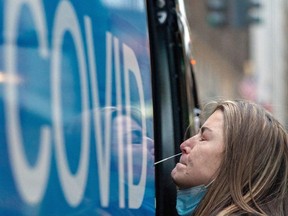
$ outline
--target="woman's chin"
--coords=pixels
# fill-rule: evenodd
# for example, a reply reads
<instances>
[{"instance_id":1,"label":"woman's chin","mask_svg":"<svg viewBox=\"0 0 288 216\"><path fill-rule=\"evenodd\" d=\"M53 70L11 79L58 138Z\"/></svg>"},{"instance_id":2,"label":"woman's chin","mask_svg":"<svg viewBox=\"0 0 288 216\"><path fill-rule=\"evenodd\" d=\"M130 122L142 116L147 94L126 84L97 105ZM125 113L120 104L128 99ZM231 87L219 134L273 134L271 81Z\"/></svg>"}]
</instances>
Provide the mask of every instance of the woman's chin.
<instances>
[{"instance_id":1,"label":"woman's chin","mask_svg":"<svg viewBox=\"0 0 288 216\"><path fill-rule=\"evenodd\" d=\"M171 172L171 176L174 182L177 184L178 180L178 178L179 178L183 175L186 165L181 163L177 163L173 170Z\"/></svg>"}]
</instances>

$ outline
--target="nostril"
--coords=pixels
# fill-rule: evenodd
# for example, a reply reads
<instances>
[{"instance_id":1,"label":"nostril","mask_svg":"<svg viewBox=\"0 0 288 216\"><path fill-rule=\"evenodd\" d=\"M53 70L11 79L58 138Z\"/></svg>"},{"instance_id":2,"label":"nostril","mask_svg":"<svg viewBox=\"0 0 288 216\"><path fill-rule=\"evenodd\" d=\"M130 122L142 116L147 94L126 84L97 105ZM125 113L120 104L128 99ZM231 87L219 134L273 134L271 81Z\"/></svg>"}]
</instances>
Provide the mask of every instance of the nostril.
<instances>
[{"instance_id":1,"label":"nostril","mask_svg":"<svg viewBox=\"0 0 288 216\"><path fill-rule=\"evenodd\" d=\"M182 144L181 142L180 149L182 152L183 152L186 145L185 142L186 142L185 140Z\"/></svg>"},{"instance_id":2,"label":"nostril","mask_svg":"<svg viewBox=\"0 0 288 216\"><path fill-rule=\"evenodd\" d=\"M189 149L190 149L186 142L183 142L180 146L180 150L181 150L183 154L188 154L189 153Z\"/></svg>"},{"instance_id":3,"label":"nostril","mask_svg":"<svg viewBox=\"0 0 288 216\"><path fill-rule=\"evenodd\" d=\"M190 150L191 149L187 146L182 149L181 150L183 154L189 154Z\"/></svg>"}]
</instances>

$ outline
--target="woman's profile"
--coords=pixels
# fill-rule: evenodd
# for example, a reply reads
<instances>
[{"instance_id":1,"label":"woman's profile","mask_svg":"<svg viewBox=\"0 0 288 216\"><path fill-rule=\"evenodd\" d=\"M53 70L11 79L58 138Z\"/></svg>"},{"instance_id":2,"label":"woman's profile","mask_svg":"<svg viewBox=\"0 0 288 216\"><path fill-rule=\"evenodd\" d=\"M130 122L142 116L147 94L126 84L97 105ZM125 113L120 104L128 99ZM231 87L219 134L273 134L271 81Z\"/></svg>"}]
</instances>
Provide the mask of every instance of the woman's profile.
<instances>
[{"instance_id":1,"label":"woman's profile","mask_svg":"<svg viewBox=\"0 0 288 216\"><path fill-rule=\"evenodd\" d=\"M275 216L288 215L287 191L288 175L288 140L287 133L283 126L268 112L260 106L251 102L240 100L233 101L220 101L213 103L209 110L208 117L202 126L198 134L184 141L180 147L182 154L179 162L171 172L172 179L178 187L177 196L177 210L180 215L209 216L215 215L219 216L230 215L264 215Z\"/></svg>"}]
</instances>

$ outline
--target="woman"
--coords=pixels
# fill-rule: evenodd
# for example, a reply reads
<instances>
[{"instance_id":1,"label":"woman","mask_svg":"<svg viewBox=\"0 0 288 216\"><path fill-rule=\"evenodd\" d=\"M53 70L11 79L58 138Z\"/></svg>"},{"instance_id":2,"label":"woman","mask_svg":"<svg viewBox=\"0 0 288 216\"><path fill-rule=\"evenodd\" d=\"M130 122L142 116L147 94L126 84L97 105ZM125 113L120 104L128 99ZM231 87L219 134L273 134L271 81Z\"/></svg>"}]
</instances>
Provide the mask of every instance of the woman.
<instances>
[{"instance_id":1,"label":"woman","mask_svg":"<svg viewBox=\"0 0 288 216\"><path fill-rule=\"evenodd\" d=\"M171 175L175 183L178 187L177 196L177 210L180 215L208 216L215 215L219 216L230 215L264 215L275 216L288 215L287 191L288 177L288 140L287 133L281 124L269 113L259 106L253 103L245 101L220 101L215 103L208 119L206 120L198 134L188 139L181 144L182 155L179 162L172 171Z\"/></svg>"}]
</instances>

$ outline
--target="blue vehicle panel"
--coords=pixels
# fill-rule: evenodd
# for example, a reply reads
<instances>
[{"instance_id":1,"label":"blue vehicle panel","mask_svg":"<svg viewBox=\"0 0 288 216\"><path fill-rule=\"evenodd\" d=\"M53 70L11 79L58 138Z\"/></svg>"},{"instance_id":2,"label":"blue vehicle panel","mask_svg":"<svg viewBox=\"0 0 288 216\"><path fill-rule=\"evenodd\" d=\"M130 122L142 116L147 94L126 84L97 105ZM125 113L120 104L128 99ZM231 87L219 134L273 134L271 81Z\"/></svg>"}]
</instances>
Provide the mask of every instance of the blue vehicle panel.
<instances>
[{"instance_id":1,"label":"blue vehicle panel","mask_svg":"<svg viewBox=\"0 0 288 216\"><path fill-rule=\"evenodd\" d=\"M150 57L146 7L145 2L136 1L86 0L0 0L0 215L142 215L155 215L155 187L154 168L153 113Z\"/></svg>"}]
</instances>

